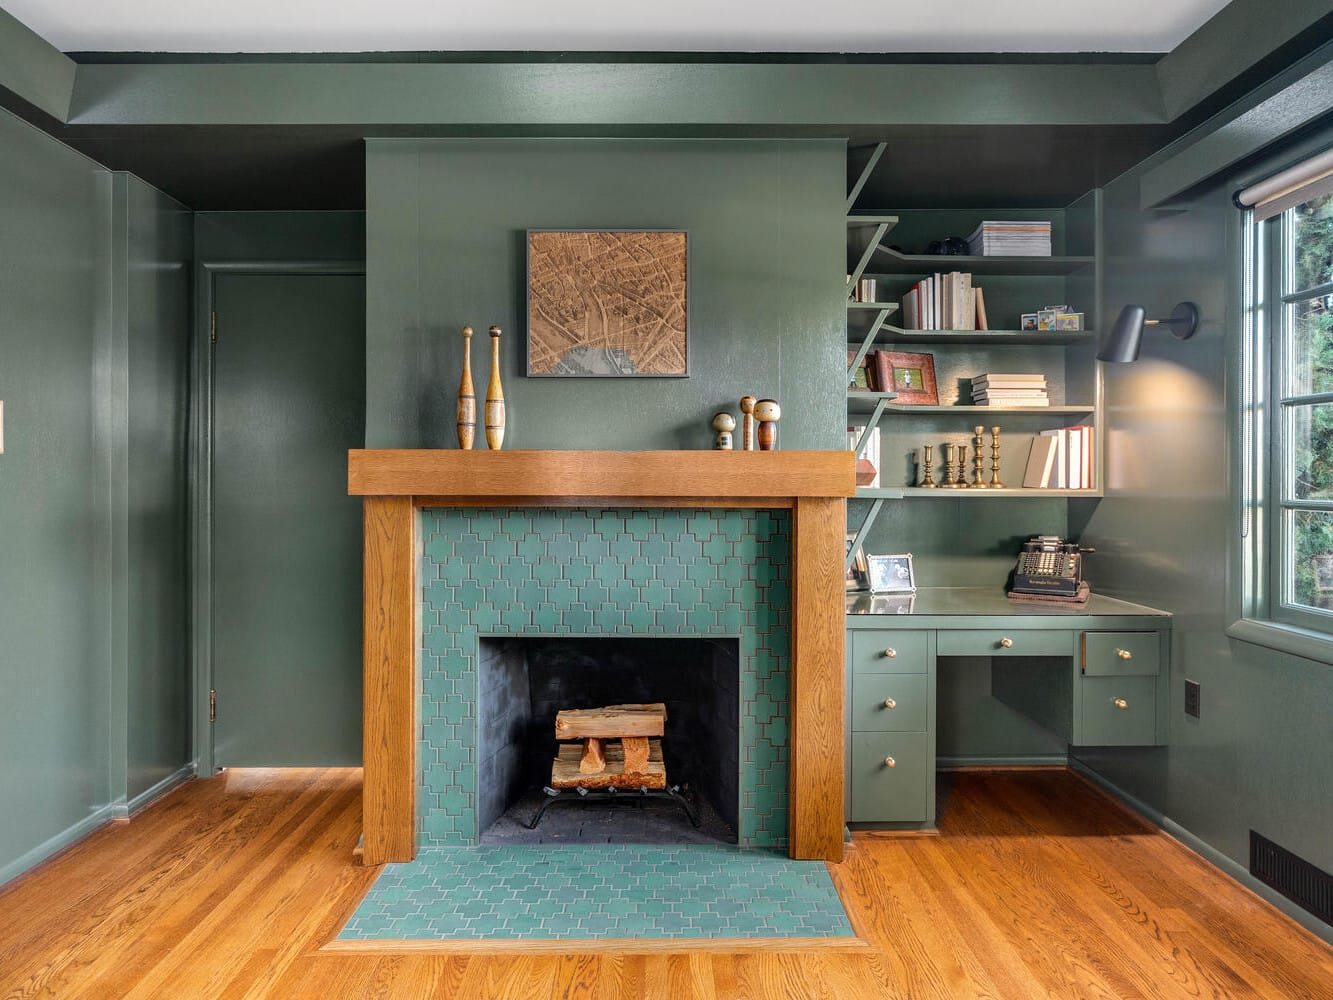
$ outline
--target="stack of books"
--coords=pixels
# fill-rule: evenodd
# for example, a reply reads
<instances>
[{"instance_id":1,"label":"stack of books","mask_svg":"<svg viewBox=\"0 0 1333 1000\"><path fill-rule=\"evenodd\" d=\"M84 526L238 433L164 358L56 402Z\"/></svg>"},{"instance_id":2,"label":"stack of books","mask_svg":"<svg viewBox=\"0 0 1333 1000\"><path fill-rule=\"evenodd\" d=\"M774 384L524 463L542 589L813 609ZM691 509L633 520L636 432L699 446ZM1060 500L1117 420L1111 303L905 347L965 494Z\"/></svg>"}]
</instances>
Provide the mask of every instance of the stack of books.
<instances>
[{"instance_id":1,"label":"stack of books","mask_svg":"<svg viewBox=\"0 0 1333 1000\"><path fill-rule=\"evenodd\" d=\"M983 221L968 238L970 253L976 256L1051 256L1051 223L1047 221Z\"/></svg>"},{"instance_id":2,"label":"stack of books","mask_svg":"<svg viewBox=\"0 0 1333 1000\"><path fill-rule=\"evenodd\" d=\"M869 439L856 467L856 484L861 487L876 488L880 487L880 430L878 426L871 430ZM848 450L855 451L862 434L865 430L865 425L847 427Z\"/></svg>"},{"instance_id":3,"label":"stack of books","mask_svg":"<svg viewBox=\"0 0 1333 1000\"><path fill-rule=\"evenodd\" d=\"M973 285L973 274L964 272L951 272L928 275L912 287L903 298L902 315L905 330L950 330L967 331L988 329L983 290Z\"/></svg>"},{"instance_id":4,"label":"stack of books","mask_svg":"<svg viewBox=\"0 0 1333 1000\"><path fill-rule=\"evenodd\" d=\"M1092 488L1093 450L1094 435L1091 426L1075 426L1043 431L1033 438L1023 484L1026 488L1088 489Z\"/></svg>"},{"instance_id":5,"label":"stack of books","mask_svg":"<svg viewBox=\"0 0 1333 1000\"><path fill-rule=\"evenodd\" d=\"M971 378L973 405L999 407L1048 407L1050 403L1046 377L1041 374L1007 373L986 373Z\"/></svg>"}]
</instances>

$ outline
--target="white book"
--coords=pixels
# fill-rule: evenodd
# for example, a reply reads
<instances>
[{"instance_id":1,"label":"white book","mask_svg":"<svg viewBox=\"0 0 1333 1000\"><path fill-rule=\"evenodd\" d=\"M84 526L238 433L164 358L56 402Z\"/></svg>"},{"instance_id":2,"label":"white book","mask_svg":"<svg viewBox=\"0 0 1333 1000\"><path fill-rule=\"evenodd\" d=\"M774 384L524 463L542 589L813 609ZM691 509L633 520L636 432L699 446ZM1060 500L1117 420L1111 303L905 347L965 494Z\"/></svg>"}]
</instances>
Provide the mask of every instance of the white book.
<instances>
[{"instance_id":1,"label":"white book","mask_svg":"<svg viewBox=\"0 0 1333 1000\"><path fill-rule=\"evenodd\" d=\"M931 329L938 330L943 328L940 324L940 320L942 312L942 275L937 271L933 276L933 303L934 309L933 316L934 322Z\"/></svg>"},{"instance_id":2,"label":"white book","mask_svg":"<svg viewBox=\"0 0 1333 1000\"><path fill-rule=\"evenodd\" d=\"M1043 488L1049 485L1051 478L1055 456L1055 439L1046 435L1037 435L1032 440L1029 457L1022 484L1026 488Z\"/></svg>"},{"instance_id":3,"label":"white book","mask_svg":"<svg viewBox=\"0 0 1333 1000\"><path fill-rule=\"evenodd\" d=\"M1082 448L1083 444L1081 431L1078 427L1066 428L1067 449L1069 476L1069 489L1082 489L1085 485L1082 480L1083 470Z\"/></svg>"},{"instance_id":4,"label":"white book","mask_svg":"<svg viewBox=\"0 0 1333 1000\"><path fill-rule=\"evenodd\" d=\"M1055 443L1055 457L1054 466L1051 478L1048 484L1051 488L1068 489L1067 443L1067 435L1063 428L1042 431L1040 435L1050 437Z\"/></svg>"}]
</instances>

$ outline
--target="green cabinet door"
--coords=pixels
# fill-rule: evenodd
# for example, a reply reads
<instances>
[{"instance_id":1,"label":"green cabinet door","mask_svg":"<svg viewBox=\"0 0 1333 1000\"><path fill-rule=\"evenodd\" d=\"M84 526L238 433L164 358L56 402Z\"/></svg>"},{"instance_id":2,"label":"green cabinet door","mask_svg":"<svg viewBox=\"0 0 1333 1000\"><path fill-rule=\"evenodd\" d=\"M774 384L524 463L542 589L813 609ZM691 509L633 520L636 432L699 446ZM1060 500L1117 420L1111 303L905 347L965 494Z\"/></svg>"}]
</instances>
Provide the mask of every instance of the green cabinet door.
<instances>
[{"instance_id":1,"label":"green cabinet door","mask_svg":"<svg viewBox=\"0 0 1333 1000\"><path fill-rule=\"evenodd\" d=\"M1084 677L1079 686L1082 708L1082 728L1076 735L1076 744L1086 746L1136 746L1151 745L1156 742L1156 726L1157 678L1150 676L1125 677Z\"/></svg>"},{"instance_id":2,"label":"green cabinet door","mask_svg":"<svg viewBox=\"0 0 1333 1000\"><path fill-rule=\"evenodd\" d=\"M929 818L927 809L929 752L927 733L855 733L852 738L850 785L853 822L924 822Z\"/></svg>"}]
</instances>

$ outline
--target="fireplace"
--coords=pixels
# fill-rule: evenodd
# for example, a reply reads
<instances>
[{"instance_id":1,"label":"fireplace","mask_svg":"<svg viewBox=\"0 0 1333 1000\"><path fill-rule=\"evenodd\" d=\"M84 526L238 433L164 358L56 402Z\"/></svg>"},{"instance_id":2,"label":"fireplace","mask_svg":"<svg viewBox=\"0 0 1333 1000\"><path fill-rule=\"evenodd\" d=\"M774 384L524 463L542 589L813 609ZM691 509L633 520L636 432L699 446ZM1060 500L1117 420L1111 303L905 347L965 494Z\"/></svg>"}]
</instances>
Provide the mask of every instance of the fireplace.
<instances>
[{"instance_id":1,"label":"fireplace","mask_svg":"<svg viewBox=\"0 0 1333 1000\"><path fill-rule=\"evenodd\" d=\"M792 858L842 860L844 664L842 561L846 498L855 494L853 455L842 451L732 452L479 452L406 450L350 451L348 493L364 497L364 648L363 863L412 860L419 843L464 845L478 842L478 664L481 636L610 637L681 635L711 639L734 637L738 642L739 756L737 839L741 845L786 844ZM523 511L608 518L621 511L666 512L658 518L749 519L758 530L737 536L712 529L706 542L688 528L662 533L638 513L614 541L592 529L582 553L571 533L535 527L521 539L496 525L499 516L531 517ZM688 560L660 548L690 533L702 551ZM758 547L761 532L771 531L773 545Z\"/></svg>"},{"instance_id":2,"label":"fireplace","mask_svg":"<svg viewBox=\"0 0 1333 1000\"><path fill-rule=\"evenodd\" d=\"M480 638L478 691L477 786L478 827L481 843L596 842L631 843L736 842L740 773L739 644L736 638ZM660 744L668 788L678 787L701 823L696 829L689 812L669 798L627 794L612 797L563 794L546 804L557 746L553 723L558 711L624 704L664 704L667 718ZM548 808L534 829L527 826L544 803Z\"/></svg>"}]
</instances>

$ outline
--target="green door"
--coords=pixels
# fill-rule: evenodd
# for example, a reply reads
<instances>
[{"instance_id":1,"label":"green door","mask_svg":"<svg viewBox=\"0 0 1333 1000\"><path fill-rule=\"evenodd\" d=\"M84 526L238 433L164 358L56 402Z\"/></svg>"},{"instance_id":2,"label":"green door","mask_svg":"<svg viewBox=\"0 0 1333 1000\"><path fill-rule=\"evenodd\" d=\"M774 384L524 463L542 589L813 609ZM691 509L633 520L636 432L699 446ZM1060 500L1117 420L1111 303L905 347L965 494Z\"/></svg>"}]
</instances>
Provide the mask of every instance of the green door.
<instances>
[{"instance_id":1,"label":"green door","mask_svg":"<svg viewBox=\"0 0 1333 1000\"><path fill-rule=\"evenodd\" d=\"M363 275L221 274L214 277L216 328L213 379L213 686L216 693L215 766L312 766L359 765L361 758L361 591L362 571L360 501L347 495L347 450L365 445L365 316Z\"/></svg>"}]
</instances>

